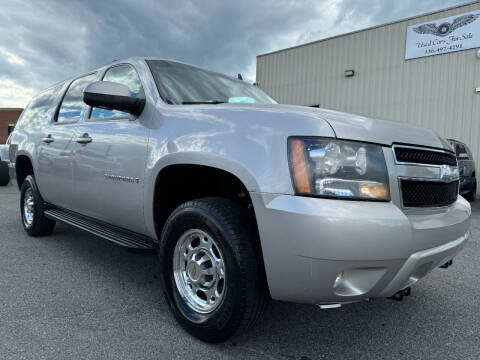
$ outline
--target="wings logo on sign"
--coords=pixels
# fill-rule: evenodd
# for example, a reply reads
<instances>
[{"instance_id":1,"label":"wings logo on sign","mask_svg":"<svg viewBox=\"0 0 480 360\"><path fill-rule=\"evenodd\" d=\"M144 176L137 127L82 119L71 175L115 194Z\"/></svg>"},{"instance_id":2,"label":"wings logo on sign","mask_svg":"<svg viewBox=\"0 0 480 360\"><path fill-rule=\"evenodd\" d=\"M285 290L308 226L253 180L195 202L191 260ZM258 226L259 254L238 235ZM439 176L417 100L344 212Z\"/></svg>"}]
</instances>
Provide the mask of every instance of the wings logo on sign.
<instances>
[{"instance_id":1,"label":"wings logo on sign","mask_svg":"<svg viewBox=\"0 0 480 360\"><path fill-rule=\"evenodd\" d=\"M447 53L480 47L480 12L476 11L458 16L451 17L428 22L421 24L412 25L407 28L406 47L406 59L410 59Z\"/></svg>"},{"instance_id":2,"label":"wings logo on sign","mask_svg":"<svg viewBox=\"0 0 480 360\"><path fill-rule=\"evenodd\" d=\"M480 14L470 14L468 15L464 15L456 18L451 22L444 22L437 26L435 23L426 24L413 28L413 32L414 31L419 34L433 34L437 36L444 37L456 30L471 23L477 19L480 15Z\"/></svg>"}]
</instances>

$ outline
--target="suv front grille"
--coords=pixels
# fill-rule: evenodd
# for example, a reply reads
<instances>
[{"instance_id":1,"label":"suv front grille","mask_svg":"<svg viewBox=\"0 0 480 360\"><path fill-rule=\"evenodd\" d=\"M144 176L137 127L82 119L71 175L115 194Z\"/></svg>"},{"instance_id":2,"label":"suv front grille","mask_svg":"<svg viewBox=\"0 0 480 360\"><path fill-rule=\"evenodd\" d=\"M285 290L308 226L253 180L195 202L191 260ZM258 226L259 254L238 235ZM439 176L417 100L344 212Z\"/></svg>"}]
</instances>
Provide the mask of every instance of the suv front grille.
<instances>
[{"instance_id":1,"label":"suv front grille","mask_svg":"<svg viewBox=\"0 0 480 360\"><path fill-rule=\"evenodd\" d=\"M404 207L436 207L447 206L455 202L457 198L459 182L455 181L449 183L429 181L407 180L401 180L401 187L403 203Z\"/></svg>"},{"instance_id":2,"label":"suv front grille","mask_svg":"<svg viewBox=\"0 0 480 360\"><path fill-rule=\"evenodd\" d=\"M404 147L395 147L395 157L397 162L408 163L426 164L437 165L444 165L457 166L457 160L455 155L449 153L437 151L412 148Z\"/></svg>"}]
</instances>

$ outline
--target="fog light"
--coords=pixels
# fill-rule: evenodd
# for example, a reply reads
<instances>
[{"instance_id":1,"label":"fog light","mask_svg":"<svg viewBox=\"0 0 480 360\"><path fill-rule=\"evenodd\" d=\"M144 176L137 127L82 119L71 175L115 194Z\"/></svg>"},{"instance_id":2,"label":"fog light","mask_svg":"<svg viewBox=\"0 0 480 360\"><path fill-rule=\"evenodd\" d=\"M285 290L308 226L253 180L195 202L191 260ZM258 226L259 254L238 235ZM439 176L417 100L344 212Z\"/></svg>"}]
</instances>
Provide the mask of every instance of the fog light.
<instances>
[{"instance_id":1,"label":"fog light","mask_svg":"<svg viewBox=\"0 0 480 360\"><path fill-rule=\"evenodd\" d=\"M334 289L338 287L340 284L343 277L343 272L341 272L336 278L334 283L333 286Z\"/></svg>"}]
</instances>

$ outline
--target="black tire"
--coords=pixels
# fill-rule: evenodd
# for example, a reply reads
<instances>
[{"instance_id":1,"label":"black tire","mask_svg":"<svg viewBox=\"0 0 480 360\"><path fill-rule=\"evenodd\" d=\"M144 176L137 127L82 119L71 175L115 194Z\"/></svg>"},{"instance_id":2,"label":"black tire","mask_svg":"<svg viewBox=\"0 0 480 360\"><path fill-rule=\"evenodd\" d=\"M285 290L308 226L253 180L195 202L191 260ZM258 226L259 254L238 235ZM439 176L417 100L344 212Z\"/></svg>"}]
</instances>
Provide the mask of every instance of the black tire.
<instances>
[{"instance_id":1,"label":"black tire","mask_svg":"<svg viewBox=\"0 0 480 360\"><path fill-rule=\"evenodd\" d=\"M0 161L0 186L7 186L10 180L9 169L8 165L6 162L2 161Z\"/></svg>"},{"instance_id":2,"label":"black tire","mask_svg":"<svg viewBox=\"0 0 480 360\"><path fill-rule=\"evenodd\" d=\"M21 187L20 208L22 223L25 230L30 236L44 236L52 233L55 225L55 222L45 217L44 212L45 208L45 204L40 194L33 176L29 175L25 179ZM33 199L33 205L32 207L33 219L28 222L25 214L25 197L27 193L32 195Z\"/></svg>"},{"instance_id":3,"label":"black tire","mask_svg":"<svg viewBox=\"0 0 480 360\"><path fill-rule=\"evenodd\" d=\"M263 313L269 301L269 295L266 283L263 261L259 247L258 234L246 211L239 206L234 201L222 198L204 198L187 202L178 207L170 216L165 225L161 238L159 249L160 265L162 284L166 299L175 317L185 330L199 339L209 342L221 342L253 326L259 319ZM214 311L207 315L203 315L193 310L182 297L177 287L173 273L173 258L175 248L182 235L192 229L198 229L211 235L217 244L225 260L225 290L222 301Z\"/></svg>"},{"instance_id":4,"label":"black tire","mask_svg":"<svg viewBox=\"0 0 480 360\"><path fill-rule=\"evenodd\" d=\"M471 190L465 195L465 197L468 201L472 202L476 200L477 184L475 176L472 180L471 186Z\"/></svg>"}]
</instances>

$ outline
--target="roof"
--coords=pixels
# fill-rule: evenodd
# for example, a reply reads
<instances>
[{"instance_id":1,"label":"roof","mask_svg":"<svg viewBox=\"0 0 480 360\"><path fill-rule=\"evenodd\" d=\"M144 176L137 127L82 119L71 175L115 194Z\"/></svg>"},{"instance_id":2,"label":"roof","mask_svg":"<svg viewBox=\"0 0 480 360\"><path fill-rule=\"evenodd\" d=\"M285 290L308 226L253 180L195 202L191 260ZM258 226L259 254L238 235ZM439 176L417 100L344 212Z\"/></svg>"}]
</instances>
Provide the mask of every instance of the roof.
<instances>
[{"instance_id":1,"label":"roof","mask_svg":"<svg viewBox=\"0 0 480 360\"><path fill-rule=\"evenodd\" d=\"M338 38L358 33L375 29L388 26L399 23L407 21L426 16L432 15L443 12L459 8L468 6L479 3L480 0L477 0L466 3L442 9L405 18L377 25L357 30L350 32L337 35L310 42L289 47L257 55L257 58L297 48L314 44L337 38Z\"/></svg>"},{"instance_id":2,"label":"roof","mask_svg":"<svg viewBox=\"0 0 480 360\"><path fill-rule=\"evenodd\" d=\"M121 59L116 59L111 62L85 72L80 73L68 78L58 82L40 91L37 95L41 94L46 91L61 84L68 82L69 83L74 80L92 73L99 71L101 71L106 68L117 65L130 62L141 61L157 60L164 61L181 64L203 70L208 72L222 75L237 80L237 77L227 75L213 70L207 69L191 64L175 60L157 57L139 56L132 56L127 58Z\"/></svg>"}]
</instances>

